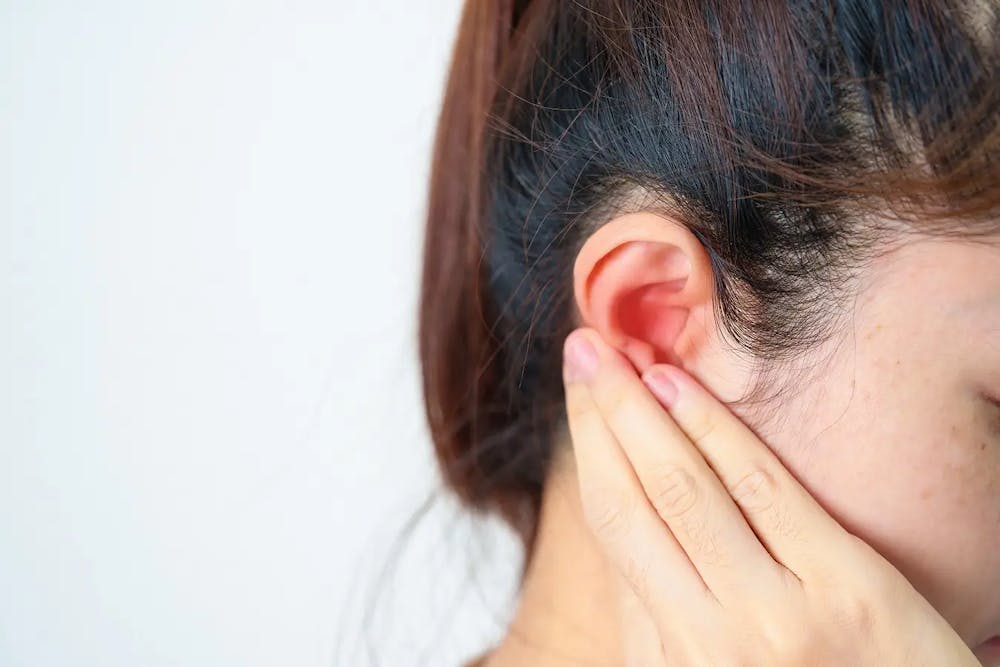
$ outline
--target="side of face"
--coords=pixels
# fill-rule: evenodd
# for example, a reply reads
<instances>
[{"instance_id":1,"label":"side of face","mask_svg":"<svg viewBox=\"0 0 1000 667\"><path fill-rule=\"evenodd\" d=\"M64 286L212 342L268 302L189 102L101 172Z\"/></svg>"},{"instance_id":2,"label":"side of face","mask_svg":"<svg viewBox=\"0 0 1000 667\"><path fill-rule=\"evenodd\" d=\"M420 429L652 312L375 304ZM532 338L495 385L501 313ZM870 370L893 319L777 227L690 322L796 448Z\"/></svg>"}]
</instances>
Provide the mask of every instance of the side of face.
<instances>
[{"instance_id":1,"label":"side of face","mask_svg":"<svg viewBox=\"0 0 1000 667\"><path fill-rule=\"evenodd\" d=\"M843 334L798 360L810 377L767 409L781 413L779 419L766 418L752 406L734 403L731 407L764 441L835 519L886 557L945 618L971 647L1000 632L1000 403L1000 240L991 243L919 238L873 260L866 269ZM584 244L574 268L574 283L581 324L595 327L641 370L653 363L673 363L683 367L723 401L739 399L750 381L751 365L721 341L711 302L711 269L697 241L679 224L651 214L633 214L604 225Z\"/></svg>"},{"instance_id":2,"label":"side of face","mask_svg":"<svg viewBox=\"0 0 1000 667\"><path fill-rule=\"evenodd\" d=\"M1000 395L1000 245L986 246L947 240L925 240L906 245L872 264L848 329L814 379L780 406L786 418L773 428L763 427L757 431L841 525L861 537L895 565L972 647L1000 632L1000 406L995 401Z\"/></svg>"}]
</instances>

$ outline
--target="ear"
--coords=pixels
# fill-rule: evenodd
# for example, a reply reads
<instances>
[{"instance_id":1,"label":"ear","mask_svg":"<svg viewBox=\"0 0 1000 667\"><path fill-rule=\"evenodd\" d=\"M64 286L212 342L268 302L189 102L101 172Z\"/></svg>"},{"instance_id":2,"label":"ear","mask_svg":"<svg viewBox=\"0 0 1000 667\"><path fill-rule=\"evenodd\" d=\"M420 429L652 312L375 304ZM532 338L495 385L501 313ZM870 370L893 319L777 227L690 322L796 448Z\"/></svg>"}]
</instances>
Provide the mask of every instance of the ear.
<instances>
[{"instance_id":1,"label":"ear","mask_svg":"<svg viewBox=\"0 0 1000 667\"><path fill-rule=\"evenodd\" d=\"M573 275L575 299L585 326L596 328L606 341L627 356L640 373L655 363L668 363L687 368L708 343L712 316L712 271L708 255L699 240L679 221L649 212L639 212L620 216L605 224L586 241L576 258Z\"/></svg>"}]
</instances>

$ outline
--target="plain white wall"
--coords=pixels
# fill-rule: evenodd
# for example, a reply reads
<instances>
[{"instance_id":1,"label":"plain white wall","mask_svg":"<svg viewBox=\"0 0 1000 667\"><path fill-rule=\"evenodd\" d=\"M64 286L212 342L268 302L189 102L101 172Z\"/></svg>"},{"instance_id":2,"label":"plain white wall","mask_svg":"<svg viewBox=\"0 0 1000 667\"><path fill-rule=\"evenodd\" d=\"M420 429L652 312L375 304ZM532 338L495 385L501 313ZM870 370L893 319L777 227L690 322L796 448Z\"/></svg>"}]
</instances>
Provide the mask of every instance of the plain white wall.
<instances>
[{"instance_id":1,"label":"plain white wall","mask_svg":"<svg viewBox=\"0 0 1000 667\"><path fill-rule=\"evenodd\" d=\"M479 649L503 624L516 551L503 530L466 521L448 502L437 502L390 578L380 568L403 524L438 483L421 411L415 344L416 301L429 149L460 2L391 0L178 0L151 2L0 1L0 665L273 665L452 664ZM362 614L377 589L387 592L373 621Z\"/></svg>"}]
</instances>

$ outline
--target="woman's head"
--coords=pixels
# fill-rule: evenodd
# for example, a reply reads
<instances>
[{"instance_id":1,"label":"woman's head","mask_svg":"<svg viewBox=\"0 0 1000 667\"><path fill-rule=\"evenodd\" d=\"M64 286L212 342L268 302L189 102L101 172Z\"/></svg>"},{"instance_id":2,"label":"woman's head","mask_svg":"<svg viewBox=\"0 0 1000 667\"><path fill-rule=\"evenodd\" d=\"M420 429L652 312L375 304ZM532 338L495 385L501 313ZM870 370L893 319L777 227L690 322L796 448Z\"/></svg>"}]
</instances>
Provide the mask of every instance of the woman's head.
<instances>
[{"instance_id":1,"label":"woman's head","mask_svg":"<svg viewBox=\"0 0 1000 667\"><path fill-rule=\"evenodd\" d=\"M532 547L540 497L562 429L561 347L566 334L581 323L596 328L640 368L662 360L682 366L728 403L768 443L836 518L891 559L972 643L1000 631L1000 223L998 18L988 4L964 1L678 2L583 0L576 2L469 2L463 18L439 127L428 212L420 333L428 416L444 479L472 508L500 512Z\"/></svg>"}]
</instances>

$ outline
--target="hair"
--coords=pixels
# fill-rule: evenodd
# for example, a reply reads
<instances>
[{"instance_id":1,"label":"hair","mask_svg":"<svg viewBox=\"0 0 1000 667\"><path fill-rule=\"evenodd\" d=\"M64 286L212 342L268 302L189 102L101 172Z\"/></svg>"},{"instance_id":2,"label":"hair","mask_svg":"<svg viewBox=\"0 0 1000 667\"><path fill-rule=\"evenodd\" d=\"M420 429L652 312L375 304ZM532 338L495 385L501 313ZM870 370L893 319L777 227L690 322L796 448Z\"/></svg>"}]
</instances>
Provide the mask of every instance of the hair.
<instances>
[{"instance_id":1,"label":"hair","mask_svg":"<svg viewBox=\"0 0 1000 667\"><path fill-rule=\"evenodd\" d=\"M1000 228L998 16L991 4L942 0L672 0L665 2L638 0L470 0L464 6L437 128L430 181L419 312L419 349L427 420L444 483L474 513L498 513L515 531L531 556L543 487L564 413L560 347L575 323L571 268L581 245L591 232L619 212L646 210L668 213L683 222L705 247L714 275L713 305L728 339L758 363L756 392L776 385L767 371L837 333L859 267L906 232L979 238Z\"/></svg>"}]
</instances>

